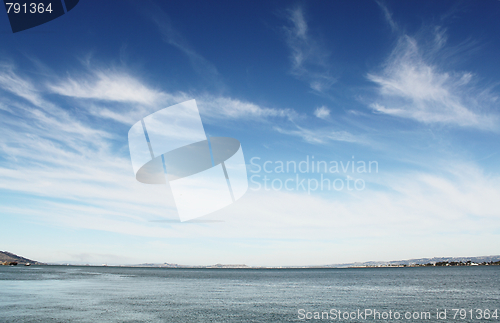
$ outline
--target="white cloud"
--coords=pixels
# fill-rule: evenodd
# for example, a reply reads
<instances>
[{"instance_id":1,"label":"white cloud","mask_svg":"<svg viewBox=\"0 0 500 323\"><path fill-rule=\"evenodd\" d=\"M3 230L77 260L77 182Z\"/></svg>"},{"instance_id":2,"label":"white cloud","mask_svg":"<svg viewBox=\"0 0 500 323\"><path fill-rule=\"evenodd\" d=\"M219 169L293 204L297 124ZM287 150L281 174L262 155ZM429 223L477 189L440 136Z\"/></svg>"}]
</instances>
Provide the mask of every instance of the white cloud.
<instances>
[{"instance_id":1,"label":"white cloud","mask_svg":"<svg viewBox=\"0 0 500 323\"><path fill-rule=\"evenodd\" d=\"M486 91L475 88L472 81L475 76L469 72L462 72L444 71L435 64L431 64L432 58L427 55L437 55L439 51L438 46L442 46L445 39L441 29L437 29L435 46L424 53L414 38L407 36L401 38L380 73L372 73L367 75L368 79L376 84L379 98L369 106L377 112L415 120L425 123L442 123L484 129L492 129L497 127L498 117L487 110L494 104L495 97Z\"/></svg>"},{"instance_id":2,"label":"white cloud","mask_svg":"<svg viewBox=\"0 0 500 323\"><path fill-rule=\"evenodd\" d=\"M54 84L46 84L50 91L58 94L75 98L122 102L150 105L157 104L168 99L168 95L161 91L150 88L145 85L137 79L125 73L111 70L99 70L95 69L88 75L73 77L69 77Z\"/></svg>"},{"instance_id":3,"label":"white cloud","mask_svg":"<svg viewBox=\"0 0 500 323\"><path fill-rule=\"evenodd\" d=\"M291 70L291 74L297 78L308 82L311 89L318 92L322 92L326 91L336 82L336 78L332 76L330 64L328 62L330 54L310 35L308 26L301 6L286 10L286 17L291 25L284 28L286 35L287 43L291 51L290 57L292 66Z\"/></svg>"},{"instance_id":4,"label":"white cloud","mask_svg":"<svg viewBox=\"0 0 500 323\"><path fill-rule=\"evenodd\" d=\"M278 117L292 119L296 118L298 115L294 110L288 109L280 109L263 107L250 102L232 98L220 96L203 95L197 100L201 113L204 115L211 118L222 119L236 119L240 118L263 119L273 117Z\"/></svg>"},{"instance_id":5,"label":"white cloud","mask_svg":"<svg viewBox=\"0 0 500 323\"><path fill-rule=\"evenodd\" d=\"M325 119L330 116L330 111L327 107L323 106L321 106L314 111L314 115L319 118L324 119Z\"/></svg>"},{"instance_id":6,"label":"white cloud","mask_svg":"<svg viewBox=\"0 0 500 323\"><path fill-rule=\"evenodd\" d=\"M283 134L295 136L302 138L306 142L314 144L325 144L331 141L340 141L356 143L361 143L364 141L362 139L348 132L344 131L332 131L328 129L317 129L313 130L304 128L296 125L296 130L283 129L279 127L274 127L277 131Z\"/></svg>"}]
</instances>

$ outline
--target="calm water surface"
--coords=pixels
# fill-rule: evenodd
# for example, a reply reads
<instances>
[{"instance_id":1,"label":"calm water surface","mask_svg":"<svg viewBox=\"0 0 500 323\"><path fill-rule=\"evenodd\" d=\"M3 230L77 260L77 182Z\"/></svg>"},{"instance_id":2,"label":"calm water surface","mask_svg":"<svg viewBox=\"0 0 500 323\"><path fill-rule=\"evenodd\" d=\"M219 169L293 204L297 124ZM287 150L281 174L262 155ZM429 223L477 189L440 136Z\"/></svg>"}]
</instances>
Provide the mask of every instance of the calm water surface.
<instances>
[{"instance_id":1,"label":"calm water surface","mask_svg":"<svg viewBox=\"0 0 500 323\"><path fill-rule=\"evenodd\" d=\"M368 322L372 321L415 322L500 322L500 266L420 268L306 269L265 270L260 269L189 269L92 267L50 266L14 267L0 266L0 322L329 322ZM400 312L400 319L368 316L342 319L343 311L351 313L359 310L363 313L367 308L381 313ZM499 318L479 319L480 310L489 309L492 315L497 308ZM431 312L431 319L405 319L404 314L421 316L420 312ZM467 316L461 320L459 313L453 320L454 308L466 310ZM323 314L323 320L314 320L314 312L328 312L328 318ZM446 320L436 318L437 309L446 311ZM331 314L331 310L341 310L340 319ZM473 310L471 319L469 309Z\"/></svg>"}]
</instances>

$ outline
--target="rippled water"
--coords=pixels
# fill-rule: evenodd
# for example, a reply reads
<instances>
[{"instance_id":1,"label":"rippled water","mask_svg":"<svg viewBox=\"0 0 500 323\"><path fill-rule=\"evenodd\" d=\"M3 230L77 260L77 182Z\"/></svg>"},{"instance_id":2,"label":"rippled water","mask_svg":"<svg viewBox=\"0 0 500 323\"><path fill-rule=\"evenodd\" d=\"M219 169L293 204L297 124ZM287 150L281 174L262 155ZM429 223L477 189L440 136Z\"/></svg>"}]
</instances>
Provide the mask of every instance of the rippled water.
<instances>
[{"instance_id":1,"label":"rippled water","mask_svg":"<svg viewBox=\"0 0 500 323\"><path fill-rule=\"evenodd\" d=\"M500 317L500 266L420 268L306 269L182 269L50 266L16 267L0 266L0 322L285 322L308 321L344 321L357 322L368 321L437 322L436 311L447 309L447 319L438 321L461 322L500 321L500 318L478 319L478 309L497 310ZM400 320L369 317L342 319L343 311L352 314L358 310L370 309L388 313L397 311L401 316ZM414 315L423 311L432 313L431 319L404 319L405 312ZM459 314L453 319L454 308L467 310L467 317L461 320ZM328 320L324 313L323 320L306 319L314 316L315 312L328 312ZM341 310L340 317L332 315L330 310ZM470 308L474 318L468 317Z\"/></svg>"}]
</instances>

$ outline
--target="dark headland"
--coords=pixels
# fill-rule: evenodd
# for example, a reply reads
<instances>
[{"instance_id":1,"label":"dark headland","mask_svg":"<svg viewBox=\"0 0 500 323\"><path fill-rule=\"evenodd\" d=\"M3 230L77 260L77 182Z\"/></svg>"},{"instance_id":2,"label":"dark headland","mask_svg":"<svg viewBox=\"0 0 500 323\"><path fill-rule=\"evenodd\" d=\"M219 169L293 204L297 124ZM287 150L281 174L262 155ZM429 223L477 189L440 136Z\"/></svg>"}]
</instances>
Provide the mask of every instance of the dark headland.
<instances>
[{"instance_id":1,"label":"dark headland","mask_svg":"<svg viewBox=\"0 0 500 323\"><path fill-rule=\"evenodd\" d=\"M22 257L12 253L4 251L0 251L0 265L46 265L43 263L41 263L37 261Z\"/></svg>"}]
</instances>

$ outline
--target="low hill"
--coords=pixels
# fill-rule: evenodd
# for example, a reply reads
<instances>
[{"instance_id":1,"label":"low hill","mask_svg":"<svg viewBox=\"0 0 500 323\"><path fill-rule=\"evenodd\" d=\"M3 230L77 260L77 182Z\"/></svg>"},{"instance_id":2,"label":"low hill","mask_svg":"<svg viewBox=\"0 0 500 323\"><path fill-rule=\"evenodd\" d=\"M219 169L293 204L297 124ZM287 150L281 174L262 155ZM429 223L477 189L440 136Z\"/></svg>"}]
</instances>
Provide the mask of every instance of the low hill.
<instances>
[{"instance_id":1,"label":"low hill","mask_svg":"<svg viewBox=\"0 0 500 323\"><path fill-rule=\"evenodd\" d=\"M389 266L406 265L408 266L420 264L421 265L429 263L433 264L441 262L465 262L469 261L480 264L481 263L498 262L500 259L500 255L493 256L467 257L442 257L424 258L404 260L392 261L376 261L360 262L344 264L329 265L325 267L359 267L368 266L372 267L383 266Z\"/></svg>"},{"instance_id":2,"label":"low hill","mask_svg":"<svg viewBox=\"0 0 500 323\"><path fill-rule=\"evenodd\" d=\"M0 251L0 264L4 263L8 263L15 262L23 265L27 263L40 265L43 264L43 263L19 256L9 252L4 251Z\"/></svg>"}]
</instances>

